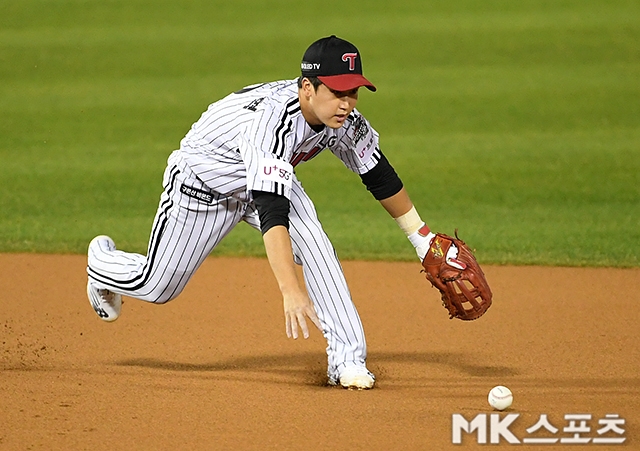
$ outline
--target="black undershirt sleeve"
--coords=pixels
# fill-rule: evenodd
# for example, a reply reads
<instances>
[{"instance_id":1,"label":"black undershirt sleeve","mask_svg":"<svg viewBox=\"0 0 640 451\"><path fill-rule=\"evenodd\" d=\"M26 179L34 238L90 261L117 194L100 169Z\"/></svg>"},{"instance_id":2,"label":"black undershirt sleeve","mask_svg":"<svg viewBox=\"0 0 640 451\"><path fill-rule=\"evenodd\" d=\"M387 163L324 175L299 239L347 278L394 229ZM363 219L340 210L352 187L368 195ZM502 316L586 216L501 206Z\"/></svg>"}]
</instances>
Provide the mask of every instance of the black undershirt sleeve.
<instances>
[{"instance_id":1,"label":"black undershirt sleeve","mask_svg":"<svg viewBox=\"0 0 640 451\"><path fill-rule=\"evenodd\" d=\"M360 175L362 182L377 200L383 200L397 194L403 188L403 184L399 177L385 156L381 152L381 158L376 166L366 173Z\"/></svg>"},{"instance_id":2,"label":"black undershirt sleeve","mask_svg":"<svg viewBox=\"0 0 640 451\"><path fill-rule=\"evenodd\" d=\"M284 196L268 192L254 190L252 192L255 204L257 209L260 222L260 228L263 235L271 228L278 225L282 225L289 229L289 219L290 203L288 199Z\"/></svg>"}]
</instances>

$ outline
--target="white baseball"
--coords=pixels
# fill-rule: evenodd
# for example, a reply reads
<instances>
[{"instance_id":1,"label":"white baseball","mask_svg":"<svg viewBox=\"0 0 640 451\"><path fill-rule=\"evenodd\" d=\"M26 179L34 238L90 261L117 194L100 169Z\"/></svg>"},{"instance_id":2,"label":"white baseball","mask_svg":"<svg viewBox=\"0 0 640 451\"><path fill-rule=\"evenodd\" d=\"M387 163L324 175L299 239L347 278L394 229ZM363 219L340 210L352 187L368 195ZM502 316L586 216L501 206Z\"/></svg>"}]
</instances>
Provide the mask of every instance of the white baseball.
<instances>
[{"instance_id":1,"label":"white baseball","mask_svg":"<svg viewBox=\"0 0 640 451\"><path fill-rule=\"evenodd\" d=\"M501 411L507 408L511 405L513 401L513 397L512 393L508 387L502 386L496 386L489 391L488 400L489 404L494 408Z\"/></svg>"}]
</instances>

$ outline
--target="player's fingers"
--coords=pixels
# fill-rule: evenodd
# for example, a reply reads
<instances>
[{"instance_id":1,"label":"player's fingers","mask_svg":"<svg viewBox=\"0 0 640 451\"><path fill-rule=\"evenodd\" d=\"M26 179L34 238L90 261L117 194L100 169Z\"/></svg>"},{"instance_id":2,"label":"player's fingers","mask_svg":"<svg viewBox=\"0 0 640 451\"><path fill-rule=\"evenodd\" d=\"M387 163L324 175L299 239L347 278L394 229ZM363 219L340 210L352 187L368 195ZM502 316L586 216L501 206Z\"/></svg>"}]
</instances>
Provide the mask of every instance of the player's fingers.
<instances>
[{"instance_id":1,"label":"player's fingers","mask_svg":"<svg viewBox=\"0 0 640 451\"><path fill-rule=\"evenodd\" d=\"M286 333L288 338L290 338L292 337L291 326L291 322L289 314L285 313L286 323Z\"/></svg>"},{"instance_id":2,"label":"player's fingers","mask_svg":"<svg viewBox=\"0 0 640 451\"><path fill-rule=\"evenodd\" d=\"M309 335L309 332L304 315L305 314L300 313L299 315L298 313L298 322L303 334L304 339L308 339Z\"/></svg>"},{"instance_id":3,"label":"player's fingers","mask_svg":"<svg viewBox=\"0 0 640 451\"><path fill-rule=\"evenodd\" d=\"M291 314L290 317L291 336L295 341L298 337L298 322L295 314Z\"/></svg>"}]
</instances>

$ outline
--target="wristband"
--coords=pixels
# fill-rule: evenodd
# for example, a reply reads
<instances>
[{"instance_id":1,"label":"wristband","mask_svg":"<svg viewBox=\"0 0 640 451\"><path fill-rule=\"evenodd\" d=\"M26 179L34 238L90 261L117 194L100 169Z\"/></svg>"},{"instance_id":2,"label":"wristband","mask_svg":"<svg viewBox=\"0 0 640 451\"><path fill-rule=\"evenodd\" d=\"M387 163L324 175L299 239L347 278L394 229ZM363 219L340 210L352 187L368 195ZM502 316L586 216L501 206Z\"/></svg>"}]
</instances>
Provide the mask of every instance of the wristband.
<instances>
[{"instance_id":1,"label":"wristband","mask_svg":"<svg viewBox=\"0 0 640 451\"><path fill-rule=\"evenodd\" d=\"M407 236L409 236L415 233L425 225L414 206L408 211L408 212L401 216L394 219L397 223L400 228L404 231Z\"/></svg>"}]
</instances>

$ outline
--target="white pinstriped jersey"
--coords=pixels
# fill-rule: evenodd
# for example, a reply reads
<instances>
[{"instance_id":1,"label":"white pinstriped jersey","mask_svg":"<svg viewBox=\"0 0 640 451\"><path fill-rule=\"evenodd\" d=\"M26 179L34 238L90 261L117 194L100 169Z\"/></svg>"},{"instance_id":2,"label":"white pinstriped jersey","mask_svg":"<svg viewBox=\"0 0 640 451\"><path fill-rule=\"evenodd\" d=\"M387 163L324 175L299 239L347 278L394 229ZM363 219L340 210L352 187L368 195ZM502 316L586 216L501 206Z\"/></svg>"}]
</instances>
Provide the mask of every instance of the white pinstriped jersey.
<instances>
[{"instance_id":1,"label":"white pinstriped jersey","mask_svg":"<svg viewBox=\"0 0 640 451\"><path fill-rule=\"evenodd\" d=\"M323 150L328 148L351 170L359 174L366 173L376 165L380 158L377 133L356 109L352 112L341 128L333 129L326 127L320 132L313 131L302 115L298 95L297 79L293 79L249 86L212 104L193 125L181 142L182 157L198 177L212 190L247 201L250 190L257 190L276 193L290 198L291 182L293 167L316 156Z\"/></svg>"}]
</instances>

